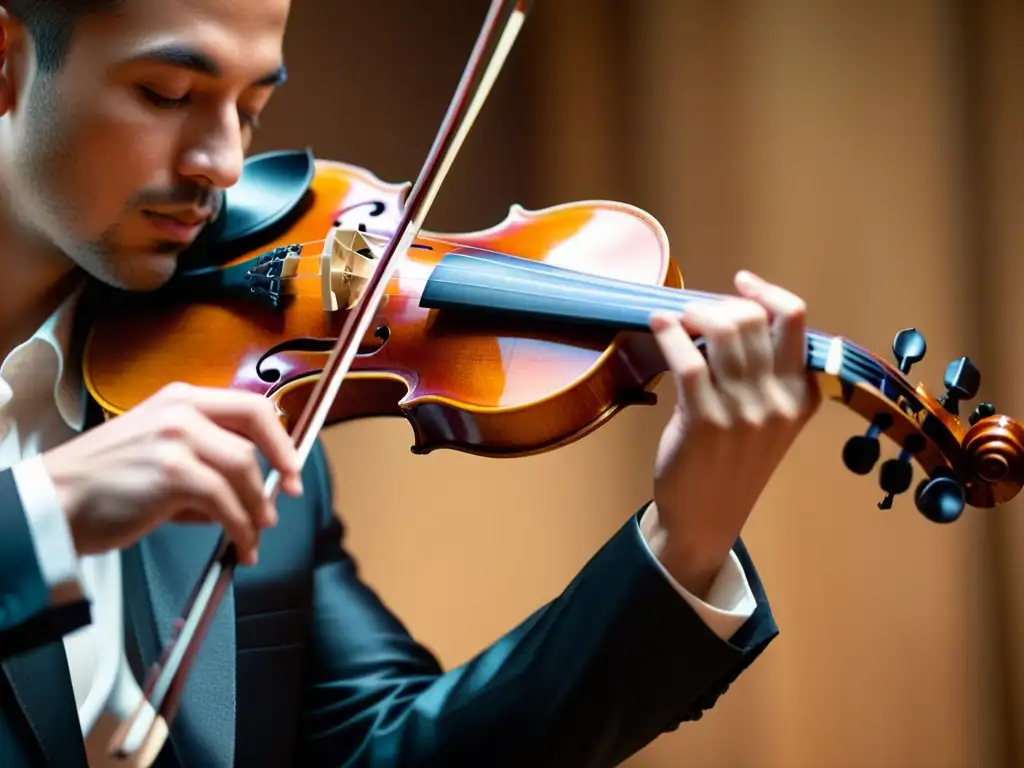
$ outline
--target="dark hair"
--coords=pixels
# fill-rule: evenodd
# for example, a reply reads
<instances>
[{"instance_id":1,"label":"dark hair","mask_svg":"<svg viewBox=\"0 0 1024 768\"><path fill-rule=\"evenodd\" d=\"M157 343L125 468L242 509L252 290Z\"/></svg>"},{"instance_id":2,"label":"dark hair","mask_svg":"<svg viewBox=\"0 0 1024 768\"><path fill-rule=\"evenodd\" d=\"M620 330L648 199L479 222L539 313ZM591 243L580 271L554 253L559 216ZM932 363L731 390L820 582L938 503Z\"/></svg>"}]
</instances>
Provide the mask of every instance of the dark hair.
<instances>
[{"instance_id":1,"label":"dark hair","mask_svg":"<svg viewBox=\"0 0 1024 768\"><path fill-rule=\"evenodd\" d=\"M7 9L9 15L22 23L30 33L34 41L38 65L41 71L51 73L59 70L64 60L77 24L84 16L113 11L124 0L6 0L3 4Z\"/></svg>"}]
</instances>

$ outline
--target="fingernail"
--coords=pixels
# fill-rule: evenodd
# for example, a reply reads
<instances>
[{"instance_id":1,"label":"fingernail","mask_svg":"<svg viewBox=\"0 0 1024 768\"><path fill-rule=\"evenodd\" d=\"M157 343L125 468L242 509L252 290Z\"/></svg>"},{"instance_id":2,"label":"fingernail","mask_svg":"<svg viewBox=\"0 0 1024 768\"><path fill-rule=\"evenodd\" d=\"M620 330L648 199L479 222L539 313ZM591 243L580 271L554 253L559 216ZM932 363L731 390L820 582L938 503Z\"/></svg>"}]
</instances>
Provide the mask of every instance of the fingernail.
<instances>
[{"instance_id":1,"label":"fingernail","mask_svg":"<svg viewBox=\"0 0 1024 768\"><path fill-rule=\"evenodd\" d=\"M749 271L745 270L739 270L736 275L736 279L745 283L752 284L756 283L758 281L755 275Z\"/></svg>"}]
</instances>

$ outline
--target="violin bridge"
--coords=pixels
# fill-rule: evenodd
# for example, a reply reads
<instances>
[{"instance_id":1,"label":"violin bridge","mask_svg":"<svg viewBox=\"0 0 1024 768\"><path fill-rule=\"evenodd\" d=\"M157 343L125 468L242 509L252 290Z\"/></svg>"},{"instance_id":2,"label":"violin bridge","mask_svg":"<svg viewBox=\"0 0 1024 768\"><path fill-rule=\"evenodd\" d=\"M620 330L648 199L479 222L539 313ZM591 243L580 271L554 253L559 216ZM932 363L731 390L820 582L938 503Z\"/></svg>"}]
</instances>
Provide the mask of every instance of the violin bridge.
<instances>
[{"instance_id":1,"label":"violin bridge","mask_svg":"<svg viewBox=\"0 0 1024 768\"><path fill-rule=\"evenodd\" d=\"M382 253L380 242L372 246L366 234L357 230L345 230L334 227L325 239L320 272L324 312L336 312L340 308L351 309L358 303Z\"/></svg>"}]
</instances>

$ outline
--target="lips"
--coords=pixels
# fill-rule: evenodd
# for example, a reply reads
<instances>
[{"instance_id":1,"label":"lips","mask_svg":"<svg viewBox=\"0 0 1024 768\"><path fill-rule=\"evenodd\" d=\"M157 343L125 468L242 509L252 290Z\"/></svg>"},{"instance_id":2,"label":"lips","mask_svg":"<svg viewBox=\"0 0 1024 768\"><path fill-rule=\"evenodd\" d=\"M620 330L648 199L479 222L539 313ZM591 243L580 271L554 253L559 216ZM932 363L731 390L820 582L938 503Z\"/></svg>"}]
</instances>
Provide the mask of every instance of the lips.
<instances>
[{"instance_id":1,"label":"lips","mask_svg":"<svg viewBox=\"0 0 1024 768\"><path fill-rule=\"evenodd\" d=\"M144 209L143 215L159 230L167 237L184 242L189 242L197 236L203 225L207 222L209 217L191 213L179 213L175 214L163 213Z\"/></svg>"}]
</instances>

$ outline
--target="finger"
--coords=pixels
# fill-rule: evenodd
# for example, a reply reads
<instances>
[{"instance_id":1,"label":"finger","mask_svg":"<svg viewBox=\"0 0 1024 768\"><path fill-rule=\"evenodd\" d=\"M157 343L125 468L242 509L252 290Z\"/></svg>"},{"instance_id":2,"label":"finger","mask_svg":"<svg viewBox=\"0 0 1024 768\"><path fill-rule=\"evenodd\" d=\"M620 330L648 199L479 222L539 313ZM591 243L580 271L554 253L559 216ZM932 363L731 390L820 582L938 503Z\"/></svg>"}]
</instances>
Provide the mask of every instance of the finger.
<instances>
[{"instance_id":1,"label":"finger","mask_svg":"<svg viewBox=\"0 0 1024 768\"><path fill-rule=\"evenodd\" d=\"M186 509L178 512L173 515L171 519L172 522L182 524L210 524L213 520L206 514L196 510Z\"/></svg>"},{"instance_id":2,"label":"finger","mask_svg":"<svg viewBox=\"0 0 1024 768\"><path fill-rule=\"evenodd\" d=\"M777 376L764 378L761 387L761 392L769 410L786 422L791 422L798 418L800 412L799 401Z\"/></svg>"},{"instance_id":3,"label":"finger","mask_svg":"<svg viewBox=\"0 0 1024 768\"><path fill-rule=\"evenodd\" d=\"M761 393L761 382L770 377L774 362L774 352L769 334L767 313L763 307L748 300L727 299L712 305L703 305L697 313L691 313L690 323L708 338L708 356L710 368L716 381L718 397L728 411L737 414L747 424L760 425L767 416L767 406Z\"/></svg>"},{"instance_id":4,"label":"finger","mask_svg":"<svg viewBox=\"0 0 1024 768\"><path fill-rule=\"evenodd\" d=\"M765 307L755 301L745 300L729 301L729 310L734 320L743 349L745 378L757 387L760 381L773 373L775 366L775 348L773 342L768 313Z\"/></svg>"},{"instance_id":5,"label":"finger","mask_svg":"<svg viewBox=\"0 0 1024 768\"><path fill-rule=\"evenodd\" d=\"M277 417L273 403L261 396L246 392L213 388L196 388L188 387L183 390L177 387L173 396L182 396L209 419L220 426L242 435L255 443L271 465L281 473L282 487L289 495L298 496L302 494L301 466L295 445Z\"/></svg>"},{"instance_id":6,"label":"finger","mask_svg":"<svg viewBox=\"0 0 1024 768\"><path fill-rule=\"evenodd\" d=\"M676 379L679 399L684 403L687 410L695 409L703 413L709 413L716 407L714 389L707 362L688 333L684 329L676 317L658 312L651 315L649 322L651 329L668 368Z\"/></svg>"},{"instance_id":7,"label":"finger","mask_svg":"<svg viewBox=\"0 0 1024 768\"><path fill-rule=\"evenodd\" d=\"M183 459L177 456L169 465L167 473L179 499L181 508L194 510L220 523L238 551L239 561L253 566L257 560L256 548L258 540L258 530L235 494L229 482L216 471L196 457Z\"/></svg>"},{"instance_id":8,"label":"finger","mask_svg":"<svg viewBox=\"0 0 1024 768\"><path fill-rule=\"evenodd\" d=\"M237 496L257 527L277 525L277 513L274 504L264 496L264 477L258 461L254 443L217 425L197 411L195 420L184 433L190 447L200 460L206 463L228 480Z\"/></svg>"},{"instance_id":9,"label":"finger","mask_svg":"<svg viewBox=\"0 0 1024 768\"><path fill-rule=\"evenodd\" d=\"M764 306L774 319L775 353L776 370L782 375L806 372L806 304L801 298L781 287L770 283L748 271L743 270L736 275L735 283L739 292L744 296Z\"/></svg>"},{"instance_id":10,"label":"finger","mask_svg":"<svg viewBox=\"0 0 1024 768\"><path fill-rule=\"evenodd\" d=\"M737 322L739 316L733 302L728 299L713 303L705 303L688 307L682 318L682 325L693 335L702 336L705 340L708 365L719 386L725 381L742 379L747 376L747 360Z\"/></svg>"}]
</instances>

